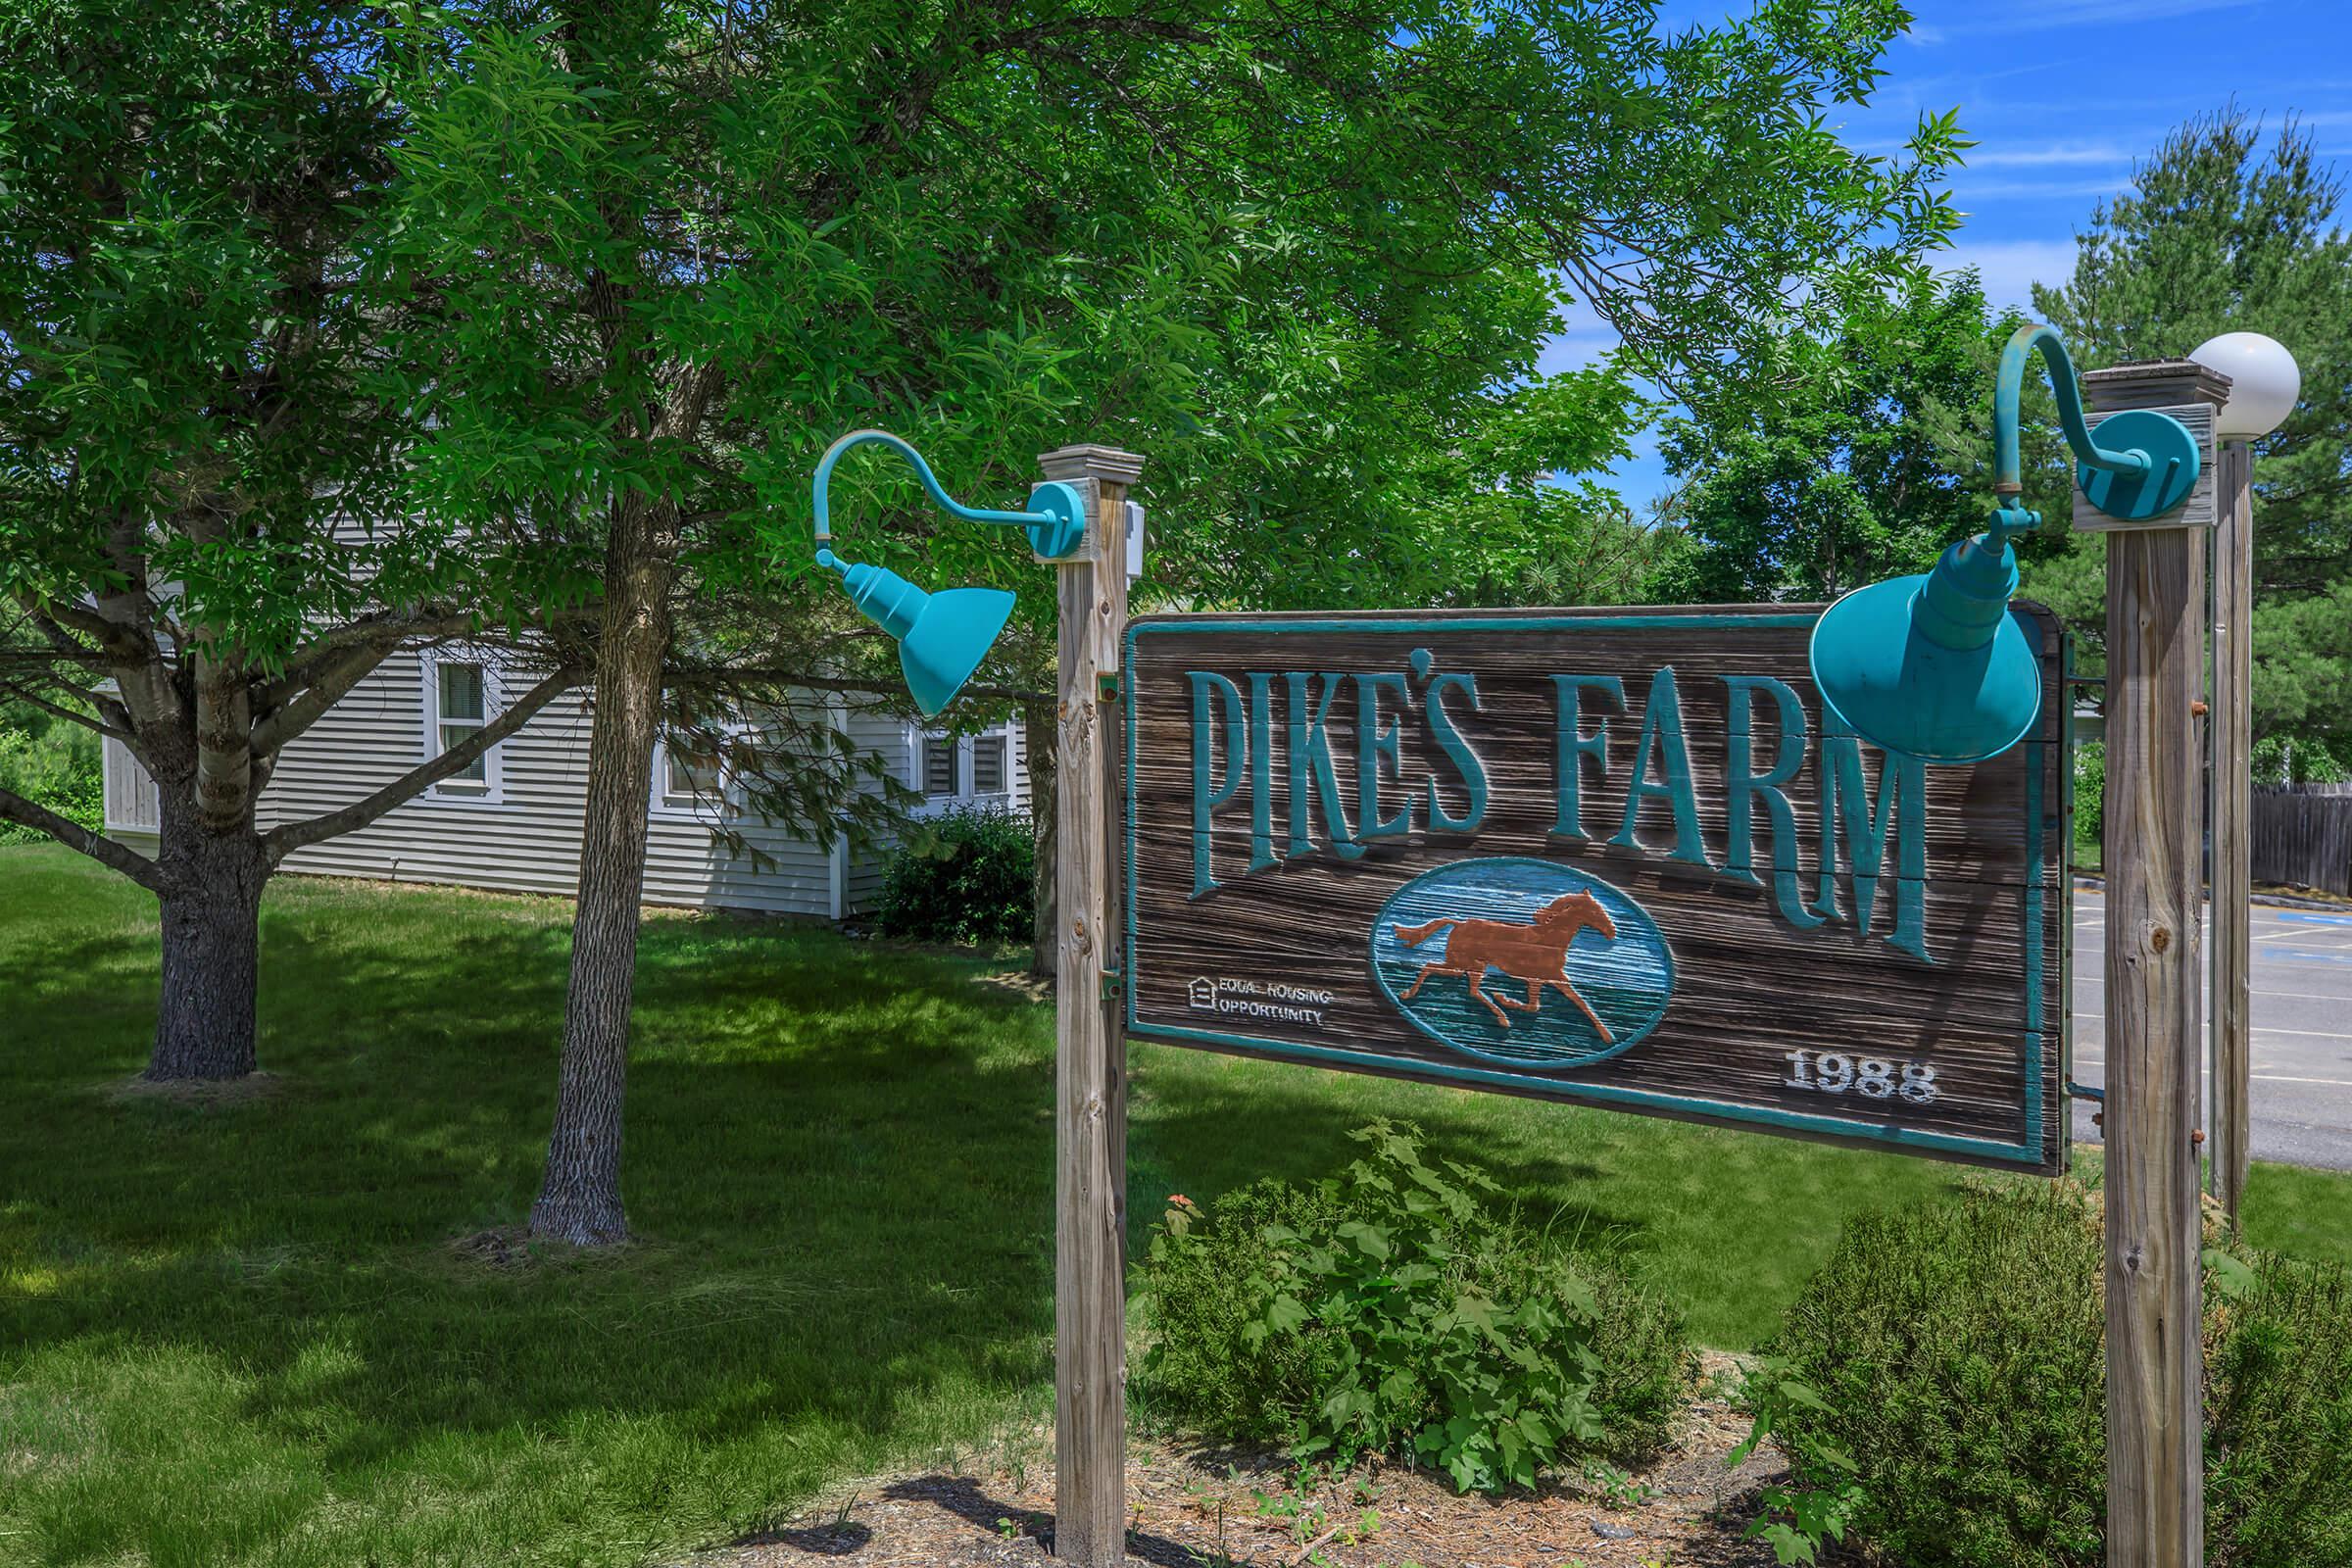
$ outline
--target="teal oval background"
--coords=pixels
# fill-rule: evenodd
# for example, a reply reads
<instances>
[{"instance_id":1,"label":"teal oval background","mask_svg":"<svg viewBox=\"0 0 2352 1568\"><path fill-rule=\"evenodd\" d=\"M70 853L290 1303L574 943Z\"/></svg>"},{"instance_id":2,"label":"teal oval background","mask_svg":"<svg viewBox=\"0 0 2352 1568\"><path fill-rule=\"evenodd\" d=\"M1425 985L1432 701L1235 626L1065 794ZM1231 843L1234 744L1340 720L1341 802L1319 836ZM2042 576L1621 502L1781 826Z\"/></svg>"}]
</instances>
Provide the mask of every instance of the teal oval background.
<instances>
[{"instance_id":1,"label":"teal oval background","mask_svg":"<svg viewBox=\"0 0 2352 1568\"><path fill-rule=\"evenodd\" d=\"M1379 911L1370 938L1375 978L1392 1004L1422 1032L1454 1051L1479 1059L1537 1069L1582 1066L1617 1055L1646 1036L1663 1018L1675 985L1672 955L1655 921L1631 896L1598 877L1559 862L1530 858L1495 858L1457 862L1422 874L1400 887ZM1398 933L1442 920L1484 921L1528 928L1553 901L1580 893L1590 894L1617 929L1613 940L1592 925L1577 932L1564 952L1564 976L1609 1030L1606 1041L1577 1005L1554 987L1544 990L1541 1008L1533 1013L1505 1004L1506 1027L1471 994L1469 979L1460 973L1432 974L1408 1000L1417 979L1432 962L1471 962L1477 947L1449 953L1449 943L1464 940L1457 930L1433 931L1415 943ZM1529 977L1509 978L1492 963L1481 971L1486 995L1524 1004Z\"/></svg>"}]
</instances>

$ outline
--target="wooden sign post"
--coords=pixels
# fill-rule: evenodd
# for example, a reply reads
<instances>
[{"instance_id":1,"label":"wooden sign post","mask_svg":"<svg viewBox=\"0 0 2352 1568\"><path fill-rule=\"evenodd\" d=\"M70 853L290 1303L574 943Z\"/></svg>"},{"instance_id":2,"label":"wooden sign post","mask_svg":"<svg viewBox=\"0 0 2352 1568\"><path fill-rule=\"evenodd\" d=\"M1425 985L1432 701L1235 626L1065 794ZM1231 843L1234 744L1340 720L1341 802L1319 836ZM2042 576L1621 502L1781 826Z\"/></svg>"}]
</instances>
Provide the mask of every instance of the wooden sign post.
<instances>
[{"instance_id":1,"label":"wooden sign post","mask_svg":"<svg viewBox=\"0 0 2352 1568\"><path fill-rule=\"evenodd\" d=\"M1121 965L1113 914L1120 903L1116 856L1119 753L1113 727L1128 602L1123 502L1145 460L1111 448L1081 444L1041 455L1045 477L1078 485L1087 499L1087 538L1074 556L1054 561L1058 580L1058 670L1054 810L1057 911L1055 1447L1055 1556L1083 1568L1115 1568L1124 1561L1125 1353L1125 1062L1117 997Z\"/></svg>"},{"instance_id":2,"label":"wooden sign post","mask_svg":"<svg viewBox=\"0 0 2352 1568\"><path fill-rule=\"evenodd\" d=\"M2250 1166L2250 938L2252 547L2251 446L2244 440L2223 442L2218 466L2218 516L2212 542L2212 691L2210 724L2211 826L2210 830L2212 1066L2212 1191L2231 1227L2237 1226Z\"/></svg>"},{"instance_id":3,"label":"wooden sign post","mask_svg":"<svg viewBox=\"0 0 2352 1568\"><path fill-rule=\"evenodd\" d=\"M2198 1113L2202 1036L2198 955L2201 909L2199 706L2203 672L2206 537L2215 515L2210 463L2187 506L2145 523L2123 524L2077 499L2075 527L2108 532L2106 863L2106 1286L2109 1480L2107 1559L2112 1568L2192 1568L2203 1561ZM2228 380L2184 360L2092 371L2082 377L2092 408L2103 415L2130 408L2159 408L2179 418L2207 444Z\"/></svg>"},{"instance_id":4,"label":"wooden sign post","mask_svg":"<svg viewBox=\"0 0 2352 1568\"><path fill-rule=\"evenodd\" d=\"M2229 1224L2237 1228L2250 1165L2250 1079L2251 709L2253 570L2252 442L2278 428L2293 413L2301 397L2301 371L2284 346L2255 331L2222 332L2193 351L2191 358L2220 371L2226 395L2216 426L2222 445L2212 556L2211 874L2213 904L2212 1004L2212 1189Z\"/></svg>"},{"instance_id":5,"label":"wooden sign post","mask_svg":"<svg viewBox=\"0 0 2352 1568\"><path fill-rule=\"evenodd\" d=\"M2066 646L2054 615L2016 604L2002 522L1920 579L1860 617L1802 607L1128 617L1124 504L1142 458L1086 445L1044 454L1045 473L1084 496L1087 537L1058 569L1055 1556L1086 1568L1124 1563L1125 1036L2054 1174L2067 1166ZM2084 375L2096 424L2125 414L2103 449L2073 408L2073 367L2047 328L2025 326L2006 350L1994 408L2005 497L2017 495L2016 400L2025 358L2038 349L2062 377L2062 418L2097 503L2078 491L2074 526L2109 532L2106 973L2109 1561L2113 1568L2182 1568L2202 1562L2198 1110L2201 1059L2199 792L2207 539L2218 512L2212 430L2230 379L2184 360ZM1936 750L1912 739L1903 701L1849 726L1847 702L1884 688L1978 745ZM2241 814L2217 827L2217 897L2242 914L2242 880L2223 886L2223 856L2242 854ZM2247 602L2232 581L2220 602L2232 659L2242 659ZM2234 453L2227 506L2241 507L2243 451ZM1882 620L1902 661L1851 658L1882 647ZM2243 662L2218 678L2242 708ZM1975 580L1996 551L2007 586Z\"/></svg>"}]
</instances>

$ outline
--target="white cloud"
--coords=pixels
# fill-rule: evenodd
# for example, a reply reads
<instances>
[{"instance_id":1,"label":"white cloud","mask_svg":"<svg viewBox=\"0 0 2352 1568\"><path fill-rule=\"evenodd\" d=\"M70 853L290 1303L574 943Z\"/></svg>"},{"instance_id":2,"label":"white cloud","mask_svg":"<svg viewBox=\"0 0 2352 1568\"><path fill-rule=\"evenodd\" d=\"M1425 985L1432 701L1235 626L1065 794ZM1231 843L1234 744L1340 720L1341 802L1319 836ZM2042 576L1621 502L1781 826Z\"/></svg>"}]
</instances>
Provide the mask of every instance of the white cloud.
<instances>
[{"instance_id":1,"label":"white cloud","mask_svg":"<svg viewBox=\"0 0 2352 1568\"><path fill-rule=\"evenodd\" d=\"M1953 30L1981 34L2046 30L2110 24L2138 24L2169 18L2246 8L2261 0L2031 0L2027 3L1998 7L1971 22L1954 24Z\"/></svg>"},{"instance_id":2,"label":"white cloud","mask_svg":"<svg viewBox=\"0 0 2352 1568\"><path fill-rule=\"evenodd\" d=\"M1967 168L2086 166L2121 164L2129 165L2136 155L2133 150L2111 143L2056 142L2034 146L1986 150L1981 148L1966 155L1965 162Z\"/></svg>"},{"instance_id":3,"label":"white cloud","mask_svg":"<svg viewBox=\"0 0 2352 1568\"><path fill-rule=\"evenodd\" d=\"M2031 285L2036 282L2056 287L2072 275L2078 248L2072 239L2061 241L2029 240L1956 245L1933 258L1938 271L1954 271L1973 266L1979 272L1986 298L1995 310L2008 305L2030 312L2032 308Z\"/></svg>"},{"instance_id":4,"label":"white cloud","mask_svg":"<svg viewBox=\"0 0 2352 1568\"><path fill-rule=\"evenodd\" d=\"M2068 200L2111 195L2132 188L2132 176L2128 171L2103 179L2051 181L2028 179L1977 179L1962 172L1951 181L1955 196L1965 210L1972 210L1975 203L1990 199Z\"/></svg>"}]
</instances>

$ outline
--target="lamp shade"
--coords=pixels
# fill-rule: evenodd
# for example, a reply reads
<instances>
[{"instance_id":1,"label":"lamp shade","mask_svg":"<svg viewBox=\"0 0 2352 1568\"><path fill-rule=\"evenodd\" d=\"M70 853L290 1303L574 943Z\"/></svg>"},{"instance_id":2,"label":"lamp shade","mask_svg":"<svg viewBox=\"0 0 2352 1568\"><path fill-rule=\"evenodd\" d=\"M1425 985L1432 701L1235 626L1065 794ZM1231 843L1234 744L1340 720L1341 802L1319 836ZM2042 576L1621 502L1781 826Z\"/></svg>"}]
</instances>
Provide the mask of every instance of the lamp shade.
<instances>
[{"instance_id":1,"label":"lamp shade","mask_svg":"<svg viewBox=\"0 0 2352 1568\"><path fill-rule=\"evenodd\" d=\"M2189 357L2197 363L2231 377L2230 393L2217 416L2215 434L2222 439L2256 439L2278 428L2291 414L2300 396L2300 369L2292 355L2278 342L2259 332L2239 331L2219 335L2196 348Z\"/></svg>"},{"instance_id":2,"label":"lamp shade","mask_svg":"<svg viewBox=\"0 0 2352 1568\"><path fill-rule=\"evenodd\" d=\"M980 664L1010 616L1016 603L1014 594L995 589L965 588L927 593L887 568L861 564L839 564L845 588L857 610L899 641L902 668L910 693L923 715L934 716L944 710Z\"/></svg>"},{"instance_id":3,"label":"lamp shade","mask_svg":"<svg viewBox=\"0 0 2352 1568\"><path fill-rule=\"evenodd\" d=\"M931 594L912 630L901 640L902 668L918 709L928 717L943 711L983 661L1012 612L1016 598L1011 592L981 588L961 588Z\"/></svg>"},{"instance_id":4,"label":"lamp shade","mask_svg":"<svg viewBox=\"0 0 2352 1568\"><path fill-rule=\"evenodd\" d=\"M1933 572L1891 579L1851 592L1822 613L1811 642L1811 667L1823 704L1849 730L1884 749L1936 763L1965 764L1998 756L2029 734L2042 708L2039 661L2007 606L2018 577L2009 546L1977 536L1946 549Z\"/></svg>"}]
</instances>

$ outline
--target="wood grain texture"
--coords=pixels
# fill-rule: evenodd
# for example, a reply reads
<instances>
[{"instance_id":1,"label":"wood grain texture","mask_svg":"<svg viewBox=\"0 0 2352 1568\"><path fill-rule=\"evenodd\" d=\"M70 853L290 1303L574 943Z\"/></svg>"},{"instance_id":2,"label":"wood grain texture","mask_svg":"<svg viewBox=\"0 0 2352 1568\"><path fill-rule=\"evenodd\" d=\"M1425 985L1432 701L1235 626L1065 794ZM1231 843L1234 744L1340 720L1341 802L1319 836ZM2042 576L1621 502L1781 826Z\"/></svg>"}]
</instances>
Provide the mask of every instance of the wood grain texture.
<instances>
[{"instance_id":1,"label":"wood grain texture","mask_svg":"<svg viewBox=\"0 0 2352 1568\"><path fill-rule=\"evenodd\" d=\"M1887 943L1896 898L1892 837L1870 934L1860 931L1851 877L1834 881L1842 918L1804 930L1769 887L1774 833L1754 810L1756 887L1724 870L1732 820L1728 777L1733 676L1768 676L1790 688L1802 710L1807 754L1787 788L1794 870L1808 906L1820 897L1822 717L1806 659L1815 608L1151 618L1134 623L1129 652L1129 1029L1175 1043L2044 1171L2066 1162L2063 690L2056 619L2034 608L2019 613L2043 662L2044 718L2030 742L1977 767L1925 769L1923 958ZM1659 1021L1618 1055L1551 1068L1497 1061L1427 1031L1376 971L1374 921L1394 894L1441 866L1525 857L1601 881L1649 916L1671 954L1671 997ZM1475 834L1432 830L1425 795L1412 831L1342 859L1329 848L1251 873L1250 787L1210 815L1211 892L1196 898L1192 671L1219 673L1249 694L1251 672L1314 671L1309 702L1327 673L1413 671L1413 650L1429 656L1413 691L1447 673L1476 675L1475 711L1455 689L1447 705L1488 777L1491 806ZM1675 670L1704 865L1668 858L1677 838L1668 806L1650 801L1637 811L1633 847L1618 846L1646 697L1664 668ZM1621 679L1631 711L1608 716L1604 770L1587 764L1581 794L1588 839L1557 835L1558 673ZM1921 1064L1936 1075L1933 1103L1798 1087L1788 1053L1800 1051ZM1432 788L1457 816L1467 806L1418 699L1398 722L1398 757L1381 806ZM1290 808L1287 686L1270 680L1268 813L1277 841L1286 840ZM1351 815L1358 801L1357 705L1348 686L1326 719L1337 792ZM1751 699L1750 766L1768 767L1782 742L1772 703ZM1282 987L1317 998L1309 1018L1266 1014ZM1862 745L1861 769L1874 808L1884 800L1884 760ZM1583 733L1593 734L1599 710L1588 702Z\"/></svg>"},{"instance_id":2,"label":"wood grain texture","mask_svg":"<svg viewBox=\"0 0 2352 1568\"><path fill-rule=\"evenodd\" d=\"M1104 982L1119 966L1114 948L1118 867L1114 857L1117 749L1104 726L1114 709L1101 700L1100 678L1118 669L1128 587L1115 520L1141 459L1107 448L1064 448L1040 459L1048 477L1080 484L1089 501L1089 535L1076 560L1057 564L1059 646L1055 812L1055 850L1058 915L1056 1098L1056 1446L1055 1556L1084 1568L1114 1568L1125 1561L1124 1121L1123 1045L1116 1004Z\"/></svg>"},{"instance_id":3,"label":"wood grain texture","mask_svg":"<svg viewBox=\"0 0 2352 1568\"><path fill-rule=\"evenodd\" d=\"M2251 710L2252 571L2251 451L2245 442L2232 440L2223 447L2219 464L2220 520L2212 539L2213 588L2211 736L2212 1038L2212 1161L2214 1194L2233 1227L2237 1225L2250 1165L2250 1075Z\"/></svg>"},{"instance_id":4,"label":"wood grain texture","mask_svg":"<svg viewBox=\"0 0 2352 1568\"><path fill-rule=\"evenodd\" d=\"M2199 402L2129 406L2153 407L2184 423L2196 439L2202 458L2198 477L2181 507L2158 517L2138 520L2111 516L2092 506L2077 481L2073 500L2072 530L2082 532L2116 532L2186 527L2203 529L2215 526L2218 514L2216 444L2214 434L2215 406ZM2094 435L2100 424L2124 407L2120 405L2085 415Z\"/></svg>"},{"instance_id":5,"label":"wood grain texture","mask_svg":"<svg viewBox=\"0 0 2352 1568\"><path fill-rule=\"evenodd\" d=\"M2226 402L2232 380L2226 374L2189 359L2135 362L2087 371L2081 378L2087 406L2104 413L2133 408L2162 408L2194 403L2217 409Z\"/></svg>"},{"instance_id":6,"label":"wood grain texture","mask_svg":"<svg viewBox=\"0 0 2352 1568\"><path fill-rule=\"evenodd\" d=\"M2109 1510L2107 1559L2112 1568L2192 1567L2202 1561L2198 1157L2194 1144L2202 1044L2198 953L2201 896L2198 783L2201 760L2191 707L2202 685L2205 541L2189 529L2110 533L2108 547L2106 851L2106 1277Z\"/></svg>"}]
</instances>

